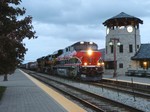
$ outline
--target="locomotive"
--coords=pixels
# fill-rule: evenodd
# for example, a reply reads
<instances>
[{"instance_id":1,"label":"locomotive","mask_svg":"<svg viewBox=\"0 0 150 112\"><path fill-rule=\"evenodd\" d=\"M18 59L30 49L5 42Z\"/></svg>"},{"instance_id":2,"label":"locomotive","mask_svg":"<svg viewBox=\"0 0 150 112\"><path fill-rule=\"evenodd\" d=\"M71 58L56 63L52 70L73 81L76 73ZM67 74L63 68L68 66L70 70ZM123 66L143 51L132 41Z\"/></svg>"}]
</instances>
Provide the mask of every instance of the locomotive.
<instances>
[{"instance_id":1,"label":"locomotive","mask_svg":"<svg viewBox=\"0 0 150 112\"><path fill-rule=\"evenodd\" d=\"M96 43L92 42L87 42L81 41L83 42L77 42L72 45L65 48L66 49L61 49L57 51L50 55L42 57L37 59L37 71L41 72L45 72L50 74L73 78L81 80L92 81L98 81L102 79L103 72L103 68L104 64L102 58L101 60L102 54L99 50L98 52L98 46Z\"/></svg>"}]
</instances>

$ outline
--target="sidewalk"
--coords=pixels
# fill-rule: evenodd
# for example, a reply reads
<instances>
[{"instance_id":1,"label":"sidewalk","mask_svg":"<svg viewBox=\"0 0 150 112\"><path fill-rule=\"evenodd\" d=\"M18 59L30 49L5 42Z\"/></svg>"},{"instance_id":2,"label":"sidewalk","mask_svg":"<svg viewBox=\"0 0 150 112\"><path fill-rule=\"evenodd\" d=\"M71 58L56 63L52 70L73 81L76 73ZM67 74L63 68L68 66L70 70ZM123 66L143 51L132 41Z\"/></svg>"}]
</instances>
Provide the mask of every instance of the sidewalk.
<instances>
[{"instance_id":1,"label":"sidewalk","mask_svg":"<svg viewBox=\"0 0 150 112\"><path fill-rule=\"evenodd\" d=\"M40 88L35 84L28 78L19 70L17 69L13 75L9 75L8 77L8 81L3 82L3 76L0 76L0 86L7 86L7 88L3 97L1 101L0 102L0 112L65 112L69 111L67 110L60 104ZM80 112L82 112L81 110Z\"/></svg>"}]
</instances>

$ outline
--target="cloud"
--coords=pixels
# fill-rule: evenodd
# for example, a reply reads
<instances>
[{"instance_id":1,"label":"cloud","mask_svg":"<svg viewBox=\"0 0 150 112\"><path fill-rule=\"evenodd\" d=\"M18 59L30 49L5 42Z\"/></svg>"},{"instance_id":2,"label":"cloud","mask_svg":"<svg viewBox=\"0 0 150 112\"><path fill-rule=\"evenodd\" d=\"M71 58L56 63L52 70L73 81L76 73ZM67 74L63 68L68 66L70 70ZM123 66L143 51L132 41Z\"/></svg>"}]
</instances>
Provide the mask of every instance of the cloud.
<instances>
[{"instance_id":1,"label":"cloud","mask_svg":"<svg viewBox=\"0 0 150 112\"><path fill-rule=\"evenodd\" d=\"M61 38L63 39L67 39L71 41L85 40L89 41L87 40L94 39L104 39L104 33L102 29L105 29L103 28L105 27L101 28L100 26L96 25L80 25L72 24L66 25L52 24L38 23L36 22L32 25L34 25L36 32L37 30L37 35L47 36L47 38L51 37L57 39Z\"/></svg>"},{"instance_id":2,"label":"cloud","mask_svg":"<svg viewBox=\"0 0 150 112\"><path fill-rule=\"evenodd\" d=\"M149 12L150 11L145 8L149 9L150 2L144 2L141 0L129 0L123 1L117 0L113 0L113 2L110 2L110 0L101 1L99 0L56 0L44 0L40 1L34 0L28 0L28 3L27 1L23 1L24 4L23 5L26 9L27 7L27 13L32 15L35 20L41 22L53 24L94 24L106 20L102 18L108 18L117 14L123 11L128 13L130 14L134 14L134 15L139 17L142 16L148 16Z\"/></svg>"},{"instance_id":3,"label":"cloud","mask_svg":"<svg viewBox=\"0 0 150 112\"><path fill-rule=\"evenodd\" d=\"M145 24L140 26L141 30L141 38L142 42L147 42L145 38L150 36L148 32L149 32L150 8L150 1L136 0L103 0L105 1L99 0L41 0L43 1L37 0L23 0L21 4L21 6L25 7L26 9L26 15L31 15L33 18L33 23L34 29L37 33L38 39L34 40L27 41L27 40L24 41L26 44L29 51L27 52L26 59L27 61L29 57L31 60L41 56L46 55L52 52L61 48L64 48L78 41L91 41L96 42L99 46L99 48L104 48L105 46L105 40L106 32L105 28L102 23L106 20L122 12L124 12L128 14L139 18L143 20ZM35 50L38 49L38 51Z\"/></svg>"}]
</instances>

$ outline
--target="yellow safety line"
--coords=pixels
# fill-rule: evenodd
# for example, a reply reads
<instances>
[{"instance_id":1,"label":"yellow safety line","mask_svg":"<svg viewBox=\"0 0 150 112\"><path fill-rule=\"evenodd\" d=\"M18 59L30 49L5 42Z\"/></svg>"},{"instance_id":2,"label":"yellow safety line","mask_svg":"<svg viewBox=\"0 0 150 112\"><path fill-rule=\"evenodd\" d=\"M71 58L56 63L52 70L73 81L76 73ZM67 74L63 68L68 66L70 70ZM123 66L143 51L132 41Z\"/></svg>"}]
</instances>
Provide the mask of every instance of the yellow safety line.
<instances>
[{"instance_id":1,"label":"yellow safety line","mask_svg":"<svg viewBox=\"0 0 150 112\"><path fill-rule=\"evenodd\" d=\"M76 104L66 98L62 95L52 89L39 81L36 79L30 76L26 73L21 70L20 71L25 75L38 86L43 90L56 101L61 105L69 112L86 112L86 110L84 110L84 109L80 107Z\"/></svg>"}]
</instances>

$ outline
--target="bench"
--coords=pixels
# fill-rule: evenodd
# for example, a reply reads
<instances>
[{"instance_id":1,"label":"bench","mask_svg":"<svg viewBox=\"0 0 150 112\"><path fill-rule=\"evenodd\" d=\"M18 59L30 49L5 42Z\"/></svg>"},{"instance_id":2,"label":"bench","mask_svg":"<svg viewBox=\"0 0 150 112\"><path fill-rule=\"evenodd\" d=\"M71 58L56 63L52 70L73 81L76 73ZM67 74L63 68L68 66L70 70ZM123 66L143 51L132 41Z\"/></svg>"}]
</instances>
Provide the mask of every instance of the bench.
<instances>
[{"instance_id":1,"label":"bench","mask_svg":"<svg viewBox=\"0 0 150 112\"><path fill-rule=\"evenodd\" d=\"M131 69L126 72L125 73L126 76L145 76L150 75L150 69L148 73L148 70L143 69L139 68L141 69Z\"/></svg>"}]
</instances>

